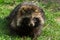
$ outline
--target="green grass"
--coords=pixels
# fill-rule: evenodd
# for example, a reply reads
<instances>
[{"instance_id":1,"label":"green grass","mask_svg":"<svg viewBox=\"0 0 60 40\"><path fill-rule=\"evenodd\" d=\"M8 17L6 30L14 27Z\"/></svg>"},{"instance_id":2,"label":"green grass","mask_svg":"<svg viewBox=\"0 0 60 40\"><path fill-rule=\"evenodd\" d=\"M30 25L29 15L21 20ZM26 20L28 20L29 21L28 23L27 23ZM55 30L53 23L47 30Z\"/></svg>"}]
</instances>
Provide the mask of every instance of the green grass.
<instances>
[{"instance_id":1,"label":"green grass","mask_svg":"<svg viewBox=\"0 0 60 40\"><path fill-rule=\"evenodd\" d=\"M47 6L40 3L40 6L44 9L45 13L45 18L46 16L45 20L46 18L45 25L44 27L43 27L41 36L37 39L42 40L60 40L60 21L57 21L57 17L58 18L60 19L60 12L55 10L56 11L51 11L51 8L54 8L54 6L50 7L50 5L47 9ZM12 5L12 6L8 4L3 4L5 3L2 4L1 2L0 7L0 40L20 40L20 37L18 36L10 36L9 33L7 26L7 22L8 23L6 19L5 20L6 16L10 15L9 14L13 9L16 5ZM18 2L15 3L18 4ZM46 8L45 9L45 7L46 7ZM55 8L56 8L56 7L55 6Z\"/></svg>"}]
</instances>

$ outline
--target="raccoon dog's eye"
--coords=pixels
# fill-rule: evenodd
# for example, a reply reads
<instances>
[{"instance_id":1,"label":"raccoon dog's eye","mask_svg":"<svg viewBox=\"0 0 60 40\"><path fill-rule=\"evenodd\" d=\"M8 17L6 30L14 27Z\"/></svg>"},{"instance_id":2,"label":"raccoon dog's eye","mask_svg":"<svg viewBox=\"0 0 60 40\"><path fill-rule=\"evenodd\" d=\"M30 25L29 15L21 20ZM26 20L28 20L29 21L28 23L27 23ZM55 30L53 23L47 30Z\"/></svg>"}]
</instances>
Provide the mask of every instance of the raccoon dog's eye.
<instances>
[{"instance_id":1,"label":"raccoon dog's eye","mask_svg":"<svg viewBox=\"0 0 60 40\"><path fill-rule=\"evenodd\" d=\"M33 18L34 22L39 22L39 18L34 18L34 20Z\"/></svg>"}]
</instances>

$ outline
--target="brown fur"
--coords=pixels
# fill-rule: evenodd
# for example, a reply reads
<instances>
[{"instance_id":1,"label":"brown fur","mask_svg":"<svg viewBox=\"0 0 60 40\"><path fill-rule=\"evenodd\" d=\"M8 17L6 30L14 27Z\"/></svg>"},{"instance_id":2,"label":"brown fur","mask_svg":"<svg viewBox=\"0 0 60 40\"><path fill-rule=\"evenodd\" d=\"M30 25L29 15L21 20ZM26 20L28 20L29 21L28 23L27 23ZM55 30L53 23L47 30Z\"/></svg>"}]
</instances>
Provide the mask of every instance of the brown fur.
<instances>
[{"instance_id":1,"label":"brown fur","mask_svg":"<svg viewBox=\"0 0 60 40\"><path fill-rule=\"evenodd\" d=\"M37 37L41 34L41 30L44 24L44 14L43 10L33 3L31 2L25 2L20 4L16 7L15 8L11 13L9 17L9 22L10 20L9 26L11 27L9 27L13 33L14 33L14 32L22 37L27 36L31 37L31 40L37 40Z\"/></svg>"}]
</instances>

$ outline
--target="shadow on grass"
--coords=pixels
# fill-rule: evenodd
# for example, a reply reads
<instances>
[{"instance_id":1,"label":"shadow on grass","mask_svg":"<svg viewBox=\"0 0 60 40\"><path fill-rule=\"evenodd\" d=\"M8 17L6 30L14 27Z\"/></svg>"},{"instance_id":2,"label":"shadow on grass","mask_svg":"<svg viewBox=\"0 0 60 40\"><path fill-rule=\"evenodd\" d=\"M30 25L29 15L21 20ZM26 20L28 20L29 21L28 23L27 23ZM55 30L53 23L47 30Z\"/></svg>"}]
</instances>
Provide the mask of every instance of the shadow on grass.
<instances>
[{"instance_id":1,"label":"shadow on grass","mask_svg":"<svg viewBox=\"0 0 60 40\"><path fill-rule=\"evenodd\" d=\"M9 22L5 17L4 19L0 18L0 36L1 40L6 39L7 40L11 40L9 39L14 40L20 39L20 36L12 34L14 35L11 35L9 28L9 24L8 26ZM3 38L2 39L2 37L3 37Z\"/></svg>"},{"instance_id":2,"label":"shadow on grass","mask_svg":"<svg viewBox=\"0 0 60 40\"><path fill-rule=\"evenodd\" d=\"M8 22L6 18L2 19L1 17L0 20L0 34L7 34L5 35L9 34Z\"/></svg>"}]
</instances>

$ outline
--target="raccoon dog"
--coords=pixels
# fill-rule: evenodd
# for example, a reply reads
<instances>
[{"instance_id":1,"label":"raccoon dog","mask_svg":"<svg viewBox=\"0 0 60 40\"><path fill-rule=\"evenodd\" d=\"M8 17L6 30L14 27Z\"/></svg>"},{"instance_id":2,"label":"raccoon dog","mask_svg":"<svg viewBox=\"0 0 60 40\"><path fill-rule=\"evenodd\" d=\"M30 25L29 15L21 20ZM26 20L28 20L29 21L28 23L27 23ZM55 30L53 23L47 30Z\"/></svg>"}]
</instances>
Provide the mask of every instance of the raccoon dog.
<instances>
[{"instance_id":1,"label":"raccoon dog","mask_svg":"<svg viewBox=\"0 0 60 40\"><path fill-rule=\"evenodd\" d=\"M32 39L30 40L37 40L37 37L41 34L41 30L44 24L44 11L38 6L34 3L32 2L24 2L16 6L9 16L8 15L9 21L9 27L11 31L11 32L15 33L21 37L26 37L24 36L29 37Z\"/></svg>"}]
</instances>

